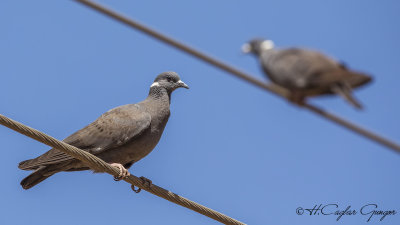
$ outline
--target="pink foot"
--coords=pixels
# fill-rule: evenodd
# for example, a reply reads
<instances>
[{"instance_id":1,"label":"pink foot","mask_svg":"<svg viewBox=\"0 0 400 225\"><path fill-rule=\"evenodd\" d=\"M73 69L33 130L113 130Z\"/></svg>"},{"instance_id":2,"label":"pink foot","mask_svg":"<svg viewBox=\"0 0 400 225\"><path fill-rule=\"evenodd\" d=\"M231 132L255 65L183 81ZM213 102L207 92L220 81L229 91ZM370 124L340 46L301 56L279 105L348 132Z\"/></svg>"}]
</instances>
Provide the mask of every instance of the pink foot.
<instances>
[{"instance_id":1,"label":"pink foot","mask_svg":"<svg viewBox=\"0 0 400 225\"><path fill-rule=\"evenodd\" d=\"M111 163L110 165L115 167L119 169L120 171L119 175L118 176L114 176L114 180L117 181L119 181L126 178L126 177L130 176L130 175L129 171L125 168L124 168L122 164L116 163Z\"/></svg>"}]
</instances>

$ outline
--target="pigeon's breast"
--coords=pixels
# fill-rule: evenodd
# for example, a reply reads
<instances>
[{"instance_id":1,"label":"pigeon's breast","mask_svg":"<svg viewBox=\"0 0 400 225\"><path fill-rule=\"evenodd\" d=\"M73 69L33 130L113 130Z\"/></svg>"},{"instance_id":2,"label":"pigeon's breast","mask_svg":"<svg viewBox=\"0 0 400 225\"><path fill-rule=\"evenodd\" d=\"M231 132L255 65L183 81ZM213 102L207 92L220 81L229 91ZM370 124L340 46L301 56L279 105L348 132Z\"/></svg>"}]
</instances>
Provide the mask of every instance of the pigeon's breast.
<instances>
[{"instance_id":1,"label":"pigeon's breast","mask_svg":"<svg viewBox=\"0 0 400 225\"><path fill-rule=\"evenodd\" d=\"M156 133L151 132L151 129L147 129L147 130L135 138L124 145L114 149L111 149L105 152L99 154L98 156L108 163L119 163L124 164L132 162L136 162L140 160L150 153L154 149L161 137L161 133L156 132Z\"/></svg>"},{"instance_id":2,"label":"pigeon's breast","mask_svg":"<svg viewBox=\"0 0 400 225\"><path fill-rule=\"evenodd\" d=\"M104 154L104 160L110 163L112 162L119 163L123 164L131 162L136 162L140 160L146 156L155 148L159 141L161 137L168 120L169 116L169 109L168 112L153 114L152 117L150 127L142 133L134 138L124 145L119 147L115 149L110 149L110 151L113 151L113 154Z\"/></svg>"}]
</instances>

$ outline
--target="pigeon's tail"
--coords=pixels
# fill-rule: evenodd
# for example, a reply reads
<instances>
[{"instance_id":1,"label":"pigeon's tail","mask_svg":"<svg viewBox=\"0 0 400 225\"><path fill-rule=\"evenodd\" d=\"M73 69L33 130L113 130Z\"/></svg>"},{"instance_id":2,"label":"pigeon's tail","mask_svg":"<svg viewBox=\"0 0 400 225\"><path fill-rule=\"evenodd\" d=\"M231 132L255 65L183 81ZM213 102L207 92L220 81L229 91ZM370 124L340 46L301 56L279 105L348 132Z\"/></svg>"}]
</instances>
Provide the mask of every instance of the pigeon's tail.
<instances>
[{"instance_id":1,"label":"pigeon's tail","mask_svg":"<svg viewBox=\"0 0 400 225\"><path fill-rule=\"evenodd\" d=\"M343 84L339 84L332 86L331 91L339 95L356 108L358 109L362 109L363 108L361 104L356 100L352 94L352 90L349 84L345 83L341 83Z\"/></svg>"},{"instance_id":2,"label":"pigeon's tail","mask_svg":"<svg viewBox=\"0 0 400 225\"><path fill-rule=\"evenodd\" d=\"M372 81L372 77L366 74L365 74L358 72L349 70L345 70L344 73L343 80L353 89L364 85Z\"/></svg>"},{"instance_id":3,"label":"pigeon's tail","mask_svg":"<svg viewBox=\"0 0 400 225\"><path fill-rule=\"evenodd\" d=\"M20 184L21 184L22 188L27 189L29 189L48 178L54 174L55 173L57 172L53 171L55 172L50 172L48 167L43 167L38 169L22 180Z\"/></svg>"},{"instance_id":4,"label":"pigeon's tail","mask_svg":"<svg viewBox=\"0 0 400 225\"><path fill-rule=\"evenodd\" d=\"M368 75L358 72L341 68L339 69L338 69L327 72L322 73L317 76L313 78L309 81L309 85L317 88L330 87L333 85L342 84L344 83L352 89L354 89L364 85L372 81L372 77ZM309 92L312 93L309 95L314 95L313 92ZM317 93L317 95L319 94L321 93Z\"/></svg>"}]
</instances>

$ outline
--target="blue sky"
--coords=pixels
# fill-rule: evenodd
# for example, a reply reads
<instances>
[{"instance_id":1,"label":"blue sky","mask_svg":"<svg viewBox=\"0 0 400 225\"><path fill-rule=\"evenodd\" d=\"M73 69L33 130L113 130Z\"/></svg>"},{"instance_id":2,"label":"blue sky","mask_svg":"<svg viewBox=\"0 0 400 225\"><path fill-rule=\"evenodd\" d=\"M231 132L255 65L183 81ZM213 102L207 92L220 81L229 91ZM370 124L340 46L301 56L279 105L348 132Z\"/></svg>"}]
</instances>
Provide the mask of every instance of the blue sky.
<instances>
[{"instance_id":1,"label":"blue sky","mask_svg":"<svg viewBox=\"0 0 400 225\"><path fill-rule=\"evenodd\" d=\"M335 216L300 216L295 213L298 207L310 208L318 204L338 204L341 210L350 205L357 210L366 204L375 203L382 210L400 210L399 184L400 155L301 109L168 46L120 24L73 1L0 1L0 58L1 64L0 113L61 139L90 123L107 110L120 105L139 102L147 96L148 89L157 74L171 70L178 72L191 89L175 91L172 97L171 116L160 142L153 152L130 169L133 174L149 178L158 185L249 224L365 224L368 217L360 215L343 217L338 223ZM400 142L399 124L400 104L398 97L400 46L400 3L393 1L354 0L320 1L315 0L295 1L280 0L262 1L108 1L100 2L167 34L234 65L262 79L263 75L256 60L240 53L241 44L254 37L272 38L278 47L303 46L319 50L345 62L352 68L372 74L375 80L372 84L355 92L356 97L365 105L365 111L356 111L337 96L311 99L312 103ZM0 224L69 224L74 223L85 224L219 224L213 220L145 192L134 194L126 182L114 182L110 175L87 172L59 173L26 192L20 186L19 181L30 173L17 169L17 162L43 154L49 147L0 126L0 139L2 146ZM375 216L368 224L400 224L400 213L380 221Z\"/></svg>"}]
</instances>

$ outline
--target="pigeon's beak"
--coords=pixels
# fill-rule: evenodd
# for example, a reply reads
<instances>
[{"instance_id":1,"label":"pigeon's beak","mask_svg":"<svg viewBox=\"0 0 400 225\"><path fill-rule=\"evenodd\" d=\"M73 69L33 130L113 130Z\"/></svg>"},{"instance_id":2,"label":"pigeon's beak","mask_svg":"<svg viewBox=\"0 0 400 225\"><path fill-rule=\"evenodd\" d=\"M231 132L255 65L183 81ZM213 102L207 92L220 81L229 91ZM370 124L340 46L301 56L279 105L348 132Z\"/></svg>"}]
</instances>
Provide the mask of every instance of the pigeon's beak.
<instances>
[{"instance_id":1,"label":"pigeon's beak","mask_svg":"<svg viewBox=\"0 0 400 225\"><path fill-rule=\"evenodd\" d=\"M252 48L250 44L249 43L245 43L241 48L242 52L246 54L251 52L252 50Z\"/></svg>"},{"instance_id":2,"label":"pigeon's beak","mask_svg":"<svg viewBox=\"0 0 400 225\"><path fill-rule=\"evenodd\" d=\"M189 89L189 86L182 81L180 80L176 83L178 83L178 87L182 87L188 89Z\"/></svg>"}]
</instances>

